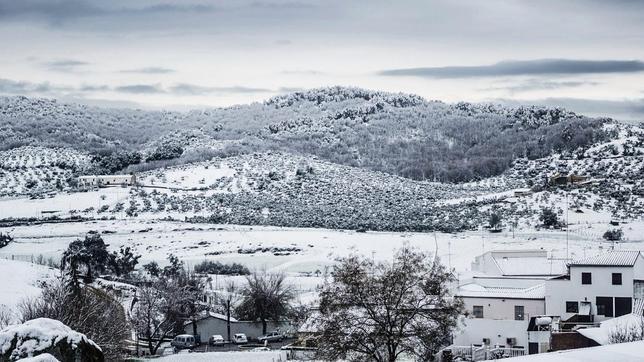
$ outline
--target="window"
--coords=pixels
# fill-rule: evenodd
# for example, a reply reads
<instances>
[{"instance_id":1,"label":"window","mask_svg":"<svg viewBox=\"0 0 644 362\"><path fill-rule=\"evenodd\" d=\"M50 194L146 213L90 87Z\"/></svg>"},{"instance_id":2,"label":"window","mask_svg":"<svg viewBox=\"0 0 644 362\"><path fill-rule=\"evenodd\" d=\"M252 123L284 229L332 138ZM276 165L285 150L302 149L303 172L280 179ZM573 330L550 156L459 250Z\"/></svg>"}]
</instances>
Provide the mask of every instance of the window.
<instances>
[{"instance_id":1,"label":"window","mask_svg":"<svg viewBox=\"0 0 644 362\"><path fill-rule=\"evenodd\" d=\"M612 284L615 285L622 285L622 273L612 273Z\"/></svg>"},{"instance_id":2,"label":"window","mask_svg":"<svg viewBox=\"0 0 644 362\"><path fill-rule=\"evenodd\" d=\"M589 272L582 272L582 284L587 285L592 284L592 274Z\"/></svg>"},{"instance_id":3,"label":"window","mask_svg":"<svg viewBox=\"0 0 644 362\"><path fill-rule=\"evenodd\" d=\"M578 313L579 311L579 303L576 301L566 301L566 313Z\"/></svg>"},{"instance_id":4,"label":"window","mask_svg":"<svg viewBox=\"0 0 644 362\"><path fill-rule=\"evenodd\" d=\"M613 317L613 298L611 297L597 297L596 299L597 313L598 315L602 315L608 317Z\"/></svg>"},{"instance_id":5,"label":"window","mask_svg":"<svg viewBox=\"0 0 644 362\"><path fill-rule=\"evenodd\" d=\"M524 306L515 305L514 308L515 320L524 320L525 317L524 312Z\"/></svg>"},{"instance_id":6,"label":"window","mask_svg":"<svg viewBox=\"0 0 644 362\"><path fill-rule=\"evenodd\" d=\"M483 310L483 306L473 306L473 314L475 318L483 318L484 316Z\"/></svg>"}]
</instances>

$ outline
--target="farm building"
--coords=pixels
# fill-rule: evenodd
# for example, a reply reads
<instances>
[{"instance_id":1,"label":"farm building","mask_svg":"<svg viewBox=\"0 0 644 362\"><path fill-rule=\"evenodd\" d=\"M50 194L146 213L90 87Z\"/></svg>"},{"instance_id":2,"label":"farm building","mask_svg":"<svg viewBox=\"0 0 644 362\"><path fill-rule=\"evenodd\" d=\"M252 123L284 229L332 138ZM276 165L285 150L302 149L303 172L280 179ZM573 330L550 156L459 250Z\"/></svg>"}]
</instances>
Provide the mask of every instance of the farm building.
<instances>
[{"instance_id":1,"label":"farm building","mask_svg":"<svg viewBox=\"0 0 644 362\"><path fill-rule=\"evenodd\" d=\"M222 314L209 312L196 319L197 335L201 336L201 342L207 342L209 337L213 335L222 335L224 339L229 340L227 326L227 317ZM262 323L251 321L239 321L231 317L230 320L230 336L239 333L243 333L247 336L249 340L255 340L262 335ZM289 333L294 332L293 328L289 323L284 321L278 322L269 321L267 324L267 332L279 330L283 333ZM185 333L192 334L194 330L192 321L187 321L184 326Z\"/></svg>"},{"instance_id":2,"label":"farm building","mask_svg":"<svg viewBox=\"0 0 644 362\"><path fill-rule=\"evenodd\" d=\"M122 186L124 185L131 186L136 184L136 175L89 175L87 176L80 176L78 179L78 185L81 187L91 187L114 186Z\"/></svg>"},{"instance_id":3,"label":"farm building","mask_svg":"<svg viewBox=\"0 0 644 362\"><path fill-rule=\"evenodd\" d=\"M590 177L582 175L571 174L569 175L564 175L557 173L549 178L549 184L557 186L557 185L578 184L583 184L589 181Z\"/></svg>"}]
</instances>

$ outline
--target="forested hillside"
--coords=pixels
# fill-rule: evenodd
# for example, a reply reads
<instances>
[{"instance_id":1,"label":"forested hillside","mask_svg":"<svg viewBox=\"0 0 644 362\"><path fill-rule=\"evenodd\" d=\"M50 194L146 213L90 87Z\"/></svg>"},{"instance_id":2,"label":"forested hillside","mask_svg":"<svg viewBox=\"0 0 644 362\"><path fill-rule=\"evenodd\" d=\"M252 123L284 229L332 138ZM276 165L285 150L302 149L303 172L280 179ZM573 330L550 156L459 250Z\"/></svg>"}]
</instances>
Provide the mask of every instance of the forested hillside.
<instances>
[{"instance_id":1,"label":"forested hillside","mask_svg":"<svg viewBox=\"0 0 644 362\"><path fill-rule=\"evenodd\" d=\"M384 172L417 180L460 182L476 180L501 174L518 158L537 159L555 153L579 152L593 143L610 137L600 125L612 121L605 119L592 119L559 109L524 107L512 109L497 106L462 103L453 105L423 99L414 95L375 92L356 88L331 87L275 97L262 103L181 113L177 112L107 109L60 103L52 100L11 97L0 98L0 151L23 146L68 147L93 155L94 172L103 173L117 172L121 170L140 171L201 160L270 151L313 155L330 162Z\"/></svg>"}]
</instances>

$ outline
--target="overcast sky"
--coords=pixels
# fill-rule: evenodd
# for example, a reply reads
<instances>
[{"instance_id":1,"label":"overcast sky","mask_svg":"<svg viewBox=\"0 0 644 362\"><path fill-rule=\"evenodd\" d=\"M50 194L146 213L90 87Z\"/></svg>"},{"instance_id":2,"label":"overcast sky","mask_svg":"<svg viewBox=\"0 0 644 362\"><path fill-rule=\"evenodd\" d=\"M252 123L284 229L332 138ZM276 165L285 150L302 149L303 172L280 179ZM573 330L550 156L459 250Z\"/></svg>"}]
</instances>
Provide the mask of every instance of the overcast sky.
<instances>
[{"instance_id":1,"label":"overcast sky","mask_svg":"<svg viewBox=\"0 0 644 362\"><path fill-rule=\"evenodd\" d=\"M589 114L644 120L644 1L632 0L439 0L363 0L260 0L164 1L0 0L0 94L41 96L101 105L180 109L220 106L263 100L276 94L321 86L342 85L397 92L406 92L449 102L463 101L560 105Z\"/></svg>"}]
</instances>

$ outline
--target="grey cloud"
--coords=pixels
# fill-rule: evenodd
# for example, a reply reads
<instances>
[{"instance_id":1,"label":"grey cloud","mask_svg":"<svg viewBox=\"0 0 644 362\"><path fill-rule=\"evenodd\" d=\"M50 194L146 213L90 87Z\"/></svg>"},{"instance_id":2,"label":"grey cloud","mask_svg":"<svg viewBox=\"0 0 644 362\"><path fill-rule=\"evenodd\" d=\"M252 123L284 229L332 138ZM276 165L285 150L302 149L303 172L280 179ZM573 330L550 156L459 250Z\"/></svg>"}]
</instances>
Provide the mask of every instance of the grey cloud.
<instances>
[{"instance_id":1,"label":"grey cloud","mask_svg":"<svg viewBox=\"0 0 644 362\"><path fill-rule=\"evenodd\" d=\"M152 66L154 67L148 67L132 69L122 70L121 73L131 73L152 74L164 74L173 73L176 71L173 69L161 67L156 67Z\"/></svg>"},{"instance_id":2,"label":"grey cloud","mask_svg":"<svg viewBox=\"0 0 644 362\"><path fill-rule=\"evenodd\" d=\"M82 18L107 16L116 15L146 15L162 13L175 13L198 12L212 11L214 7L200 4L162 4L139 7L114 7L104 6L110 2L98 2L74 0L22 0L18 1L10 0L0 0L0 18L9 20L16 19L39 19L48 21L53 25L59 25L71 20Z\"/></svg>"},{"instance_id":3,"label":"grey cloud","mask_svg":"<svg viewBox=\"0 0 644 362\"><path fill-rule=\"evenodd\" d=\"M110 89L111 88L106 85L81 85L78 89L78 91L85 92L92 92L109 91Z\"/></svg>"},{"instance_id":4,"label":"grey cloud","mask_svg":"<svg viewBox=\"0 0 644 362\"><path fill-rule=\"evenodd\" d=\"M54 85L47 82L36 83L25 81L18 81L0 78L0 93L7 94L23 95L34 94L50 94L56 96L78 96L81 94L85 94L101 92L111 92L133 94L164 94L187 95L226 94L274 93L295 90L297 88L280 88L276 90L265 88L238 86L212 87L198 85L186 83L179 83L165 88L162 84L128 84L112 87L102 84L83 84L79 86Z\"/></svg>"},{"instance_id":5,"label":"grey cloud","mask_svg":"<svg viewBox=\"0 0 644 362\"><path fill-rule=\"evenodd\" d=\"M152 94L165 93L165 92L160 85L138 84L133 85L128 85L118 86L113 89L117 92L125 93L140 94Z\"/></svg>"},{"instance_id":6,"label":"grey cloud","mask_svg":"<svg viewBox=\"0 0 644 362\"><path fill-rule=\"evenodd\" d=\"M0 78L0 93L9 94L46 94L56 92L70 91L74 88L63 86L55 86L47 82L38 83L22 81L16 81L8 79L4 79Z\"/></svg>"},{"instance_id":7,"label":"grey cloud","mask_svg":"<svg viewBox=\"0 0 644 362\"><path fill-rule=\"evenodd\" d=\"M506 91L511 94L519 93L537 90L552 90L564 88L568 88L586 86L592 86L599 85L599 82L591 81L575 81L571 80L561 81L556 81L540 79L526 79L528 80L491 87L483 90L488 91Z\"/></svg>"},{"instance_id":8,"label":"grey cloud","mask_svg":"<svg viewBox=\"0 0 644 362\"><path fill-rule=\"evenodd\" d=\"M282 9L291 9L304 8L308 9L317 7L311 2L295 1L278 2L272 1L254 1L249 4L249 7L254 8Z\"/></svg>"},{"instance_id":9,"label":"grey cloud","mask_svg":"<svg viewBox=\"0 0 644 362\"><path fill-rule=\"evenodd\" d=\"M440 78L459 78L482 77L515 76L557 75L616 73L627 73L644 71L644 62L636 60L605 60L601 61L587 60L552 59L541 59L539 60L515 61L505 61L490 65L476 66L456 66L397 69L381 71L379 75L392 76L410 76Z\"/></svg>"},{"instance_id":10,"label":"grey cloud","mask_svg":"<svg viewBox=\"0 0 644 362\"><path fill-rule=\"evenodd\" d=\"M258 88L238 86L224 87L210 87L202 86L191 84L184 83L180 83L173 86L169 87L169 92L171 93L187 95L195 95L217 93L259 93L272 92L272 90L264 88Z\"/></svg>"},{"instance_id":11,"label":"grey cloud","mask_svg":"<svg viewBox=\"0 0 644 362\"><path fill-rule=\"evenodd\" d=\"M538 105L563 107L581 114L597 117L611 117L619 120L632 121L644 121L644 98L619 100L610 100L575 98L570 98L563 97L559 98L550 98L529 100L495 99L493 101L511 106L524 105Z\"/></svg>"},{"instance_id":12,"label":"grey cloud","mask_svg":"<svg viewBox=\"0 0 644 362\"><path fill-rule=\"evenodd\" d=\"M144 84L124 85L113 88L114 91L123 93L142 94L156 94L163 93L181 95L203 95L207 94L254 93L265 93L274 92L271 89L239 86L215 87L203 86L186 83L179 83L168 87L164 87L159 84Z\"/></svg>"},{"instance_id":13,"label":"grey cloud","mask_svg":"<svg viewBox=\"0 0 644 362\"><path fill-rule=\"evenodd\" d=\"M82 61L71 59L63 59L61 60L49 61L41 64L51 71L69 72L77 70L79 68L90 64L90 63Z\"/></svg>"}]
</instances>

